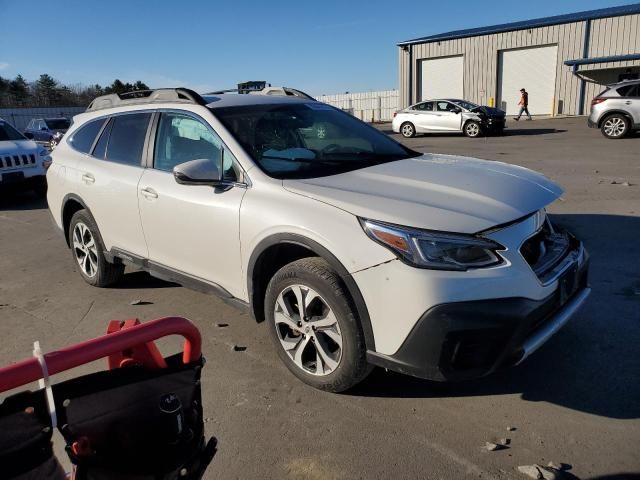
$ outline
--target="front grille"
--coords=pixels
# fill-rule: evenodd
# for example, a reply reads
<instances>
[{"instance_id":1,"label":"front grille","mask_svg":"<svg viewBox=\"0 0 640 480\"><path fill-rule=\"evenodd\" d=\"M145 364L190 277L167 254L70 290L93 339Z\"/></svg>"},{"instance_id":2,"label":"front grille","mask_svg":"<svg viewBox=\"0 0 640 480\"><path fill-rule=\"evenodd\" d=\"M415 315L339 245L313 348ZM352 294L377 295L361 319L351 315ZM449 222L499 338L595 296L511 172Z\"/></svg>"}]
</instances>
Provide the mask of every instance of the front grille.
<instances>
[{"instance_id":1,"label":"front grille","mask_svg":"<svg viewBox=\"0 0 640 480\"><path fill-rule=\"evenodd\" d=\"M525 241L520 249L520 253L530 266L536 275L541 279L545 277L547 273L551 271L566 257L570 250L571 246L571 236L566 232L556 230L547 217L542 227L537 233Z\"/></svg>"},{"instance_id":2,"label":"front grille","mask_svg":"<svg viewBox=\"0 0 640 480\"><path fill-rule=\"evenodd\" d=\"M16 168L23 167L36 167L36 158L35 154L23 154L21 155L0 155L0 169Z\"/></svg>"}]
</instances>

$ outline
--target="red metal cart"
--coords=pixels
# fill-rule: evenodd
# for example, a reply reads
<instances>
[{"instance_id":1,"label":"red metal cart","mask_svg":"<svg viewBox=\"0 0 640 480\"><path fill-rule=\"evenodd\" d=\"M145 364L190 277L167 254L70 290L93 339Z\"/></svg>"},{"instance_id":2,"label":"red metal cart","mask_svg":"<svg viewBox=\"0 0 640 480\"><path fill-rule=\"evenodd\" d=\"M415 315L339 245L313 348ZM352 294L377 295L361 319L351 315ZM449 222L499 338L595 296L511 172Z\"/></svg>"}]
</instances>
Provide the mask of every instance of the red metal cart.
<instances>
[{"instance_id":1,"label":"red metal cart","mask_svg":"<svg viewBox=\"0 0 640 480\"><path fill-rule=\"evenodd\" d=\"M198 330L189 320L179 317L166 317L141 324L137 319L110 322L106 335L16 363L0 369L0 392L4 392L108 356L109 370L80 377L32 392L22 392L6 399L0 406L0 470L2 478L61 478L57 476L45 477L25 477L29 472L28 468L47 466L53 456L51 445L52 428L57 427L67 442L66 450L74 465L74 479L109 478L125 479L130 475L138 479L199 479L215 453L215 438L205 441L200 390L200 373L204 363L201 353L201 338ZM182 335L185 339L182 353L164 359L152 341L171 335ZM59 475L60 470L50 469L52 475Z\"/></svg>"}]
</instances>

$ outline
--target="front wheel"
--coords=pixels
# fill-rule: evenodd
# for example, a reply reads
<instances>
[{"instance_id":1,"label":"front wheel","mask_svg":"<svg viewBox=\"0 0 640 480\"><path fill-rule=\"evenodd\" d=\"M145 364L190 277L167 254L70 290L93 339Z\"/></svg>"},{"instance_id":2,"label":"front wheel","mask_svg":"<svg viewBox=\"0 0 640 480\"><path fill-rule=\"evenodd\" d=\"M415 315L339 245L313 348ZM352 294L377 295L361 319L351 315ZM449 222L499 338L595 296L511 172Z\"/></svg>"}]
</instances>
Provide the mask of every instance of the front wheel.
<instances>
[{"instance_id":1,"label":"front wheel","mask_svg":"<svg viewBox=\"0 0 640 480\"><path fill-rule=\"evenodd\" d=\"M601 131L603 135L607 138L612 139L617 139L621 138L625 136L629 130L629 122L627 118L623 115L619 114L614 114L607 117L604 121L601 126Z\"/></svg>"},{"instance_id":2,"label":"front wheel","mask_svg":"<svg viewBox=\"0 0 640 480\"><path fill-rule=\"evenodd\" d=\"M371 370L366 361L364 336L350 299L341 279L322 258L312 257L295 261L281 268L270 281L265 296L265 317L268 323L271 336L280 357L290 371L304 382L318 389L333 392L342 392L354 386L366 377Z\"/></svg>"},{"instance_id":3,"label":"front wheel","mask_svg":"<svg viewBox=\"0 0 640 480\"><path fill-rule=\"evenodd\" d=\"M413 124L409 122L406 122L401 125L400 129L400 133L401 133L403 137L408 138L414 137L416 132L415 128Z\"/></svg>"},{"instance_id":4,"label":"front wheel","mask_svg":"<svg viewBox=\"0 0 640 480\"><path fill-rule=\"evenodd\" d=\"M104 247L96 224L91 215L85 210L80 210L72 216L69 228L69 241L74 259L78 265L80 273L84 280L91 285L99 287L107 287L117 282L121 277L124 271L124 265L108 263L104 255Z\"/></svg>"},{"instance_id":5,"label":"front wheel","mask_svg":"<svg viewBox=\"0 0 640 480\"><path fill-rule=\"evenodd\" d=\"M475 121L469 121L465 124L464 128L464 132L467 137L474 138L479 136L481 132L481 128L479 123Z\"/></svg>"}]
</instances>

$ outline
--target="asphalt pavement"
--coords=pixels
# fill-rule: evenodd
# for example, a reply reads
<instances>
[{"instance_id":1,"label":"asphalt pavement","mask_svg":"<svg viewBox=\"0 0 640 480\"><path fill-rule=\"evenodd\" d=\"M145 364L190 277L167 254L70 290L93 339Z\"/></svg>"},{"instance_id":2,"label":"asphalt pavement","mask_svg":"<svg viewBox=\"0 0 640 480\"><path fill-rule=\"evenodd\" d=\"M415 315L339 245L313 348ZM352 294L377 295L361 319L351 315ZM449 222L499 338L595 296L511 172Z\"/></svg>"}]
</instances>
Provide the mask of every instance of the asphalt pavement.
<instances>
[{"instance_id":1,"label":"asphalt pavement","mask_svg":"<svg viewBox=\"0 0 640 480\"><path fill-rule=\"evenodd\" d=\"M557 463L569 468L566 478L595 479L640 478L640 172L640 136L612 142L586 126L585 118L509 122L505 136L471 139L456 135L421 136L403 141L415 150L481 157L537 169L566 188L563 198L548 209L557 220L583 239L591 255L592 296L578 315L542 348L521 365L472 382L442 385L376 369L357 389L342 395L319 392L299 382L281 363L269 340L265 325L212 297L130 270L116 288L96 289L82 281L63 239L50 220L45 203L28 194L0 196L0 365L30 356L34 339L47 351L103 334L109 320L136 317L145 320L171 315L187 316L200 328L207 364L203 372L203 393L207 432L219 439L219 451L205 475L207 479L267 479L276 478L333 479L509 479L528 478L516 470L519 465ZM491 452L483 448L486 442L497 442L509 438L508 448ZM181 348L178 338L160 342L165 353ZM105 367L100 361L72 372L77 374ZM62 442L58 441L55 449L63 456ZM378 126L388 132L390 125Z\"/></svg>"}]
</instances>

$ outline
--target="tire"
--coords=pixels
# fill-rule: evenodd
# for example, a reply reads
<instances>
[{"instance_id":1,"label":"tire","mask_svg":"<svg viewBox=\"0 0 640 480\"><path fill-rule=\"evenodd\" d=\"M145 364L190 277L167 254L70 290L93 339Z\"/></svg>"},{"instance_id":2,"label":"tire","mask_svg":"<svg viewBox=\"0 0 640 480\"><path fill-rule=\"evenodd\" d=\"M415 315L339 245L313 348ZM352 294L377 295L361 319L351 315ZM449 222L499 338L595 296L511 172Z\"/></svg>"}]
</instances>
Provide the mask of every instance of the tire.
<instances>
[{"instance_id":1,"label":"tire","mask_svg":"<svg viewBox=\"0 0 640 480\"><path fill-rule=\"evenodd\" d=\"M104 255L103 242L96 224L94 220L87 210L82 209L76 212L72 217L69 228L69 242L74 260L79 267L79 271L84 280L91 285L98 287L106 287L114 284L120 279L124 272L124 265L108 263Z\"/></svg>"},{"instance_id":2,"label":"tire","mask_svg":"<svg viewBox=\"0 0 640 480\"><path fill-rule=\"evenodd\" d=\"M400 132L402 136L406 138L410 138L414 137L416 133L415 128L415 126L410 122L404 122L400 127Z\"/></svg>"},{"instance_id":3,"label":"tire","mask_svg":"<svg viewBox=\"0 0 640 480\"><path fill-rule=\"evenodd\" d=\"M325 260L312 256L295 261L281 268L269 282L265 296L265 319L278 354L289 370L302 381L318 389L331 392L343 392L363 380L372 369L367 363L364 335L351 300L342 281ZM302 304L306 306L301 319L298 307L298 298L302 298Z\"/></svg>"},{"instance_id":4,"label":"tire","mask_svg":"<svg viewBox=\"0 0 640 480\"><path fill-rule=\"evenodd\" d=\"M465 123L464 128L464 133L467 137L474 138L479 137L482 131L479 122L478 122L471 120Z\"/></svg>"},{"instance_id":5,"label":"tire","mask_svg":"<svg viewBox=\"0 0 640 480\"><path fill-rule=\"evenodd\" d=\"M624 115L616 113L608 116L602 121L601 128L601 132L606 138L613 139L619 139L625 137L629 131L630 127L630 122Z\"/></svg>"}]
</instances>

